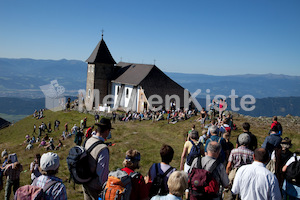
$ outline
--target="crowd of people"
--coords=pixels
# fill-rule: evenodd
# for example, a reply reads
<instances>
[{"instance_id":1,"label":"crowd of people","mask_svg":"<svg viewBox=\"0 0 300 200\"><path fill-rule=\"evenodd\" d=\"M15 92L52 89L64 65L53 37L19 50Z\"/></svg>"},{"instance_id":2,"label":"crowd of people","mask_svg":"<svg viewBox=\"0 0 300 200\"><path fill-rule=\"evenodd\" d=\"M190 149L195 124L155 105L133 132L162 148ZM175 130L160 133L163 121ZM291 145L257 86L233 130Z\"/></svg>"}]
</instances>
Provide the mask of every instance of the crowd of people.
<instances>
[{"instance_id":1,"label":"crowd of people","mask_svg":"<svg viewBox=\"0 0 300 200\"><path fill-rule=\"evenodd\" d=\"M290 147L291 141L287 138L281 139L282 131L278 125L277 117L273 117L273 122L270 129L270 134L265 140L262 146L258 147L256 136L250 132L250 124L246 122L243 125L243 132L237 137L236 146L230 141L231 131L234 129L232 115L224 113L221 120L215 122L212 119L208 129L202 132L202 136L200 138L195 125L188 133L181 157L180 172L168 164L172 161L174 152L169 145L164 145L161 150L162 163L153 164L145 177L138 175L133 184L131 199L181 199L182 195L186 194L186 199L200 199L201 195L205 199L221 199L225 195L230 199L288 199L299 198L299 194L292 193L289 191L299 191L298 186L288 182L286 179L280 179L280 175L282 175L291 162L292 156L288 157L286 153ZM85 199L96 199L102 190L101 185L105 184L106 180L102 177L109 177L109 153L104 145L99 152L102 159L98 161L96 168L101 168L103 170L97 170L99 189L89 184L83 184L84 196ZM218 192L213 195L209 194L205 191L195 191L192 186L187 184L188 177L195 173L195 168L199 168L204 169L211 173L218 185ZM125 171L128 175L134 173L140 166L141 157L139 151L135 150L128 150L126 153L122 171ZM106 140L112 129L110 119L105 121L101 121L96 131L87 142L89 147L98 140ZM166 191L161 193L153 192L153 182L157 174L165 174L163 186L160 191ZM172 177L173 173L182 178L185 177L176 187L178 191L169 190L175 185L170 185L169 177ZM199 148L199 154L192 161L192 163L187 163L190 154L195 145ZM169 149L169 156L164 157L164 149ZM294 187L288 189L288 183ZM276 166L283 166L281 169ZM281 170L281 174L276 172Z\"/></svg>"},{"instance_id":2,"label":"crowd of people","mask_svg":"<svg viewBox=\"0 0 300 200\"><path fill-rule=\"evenodd\" d=\"M45 116L43 114L45 110L46 109L38 109L40 110L35 110L33 114L33 117L37 119L41 119Z\"/></svg>"},{"instance_id":3,"label":"crowd of people","mask_svg":"<svg viewBox=\"0 0 300 200\"><path fill-rule=\"evenodd\" d=\"M39 127L39 131L40 132L36 133L36 126L34 123L32 136L31 136L27 134L23 143L26 147L25 146L25 150L30 150L34 148L34 146L37 146L39 148L43 148L46 150L56 150L60 149L63 145L62 141L60 140L65 139L63 137L60 139L59 138L56 147L54 143L54 138L49 136L49 134L50 136L52 131L51 126L51 122L48 123L48 127L43 121ZM55 130L59 130L59 125L56 125L58 120L57 120L54 122L55 126ZM65 130L63 133L64 136L65 132Z\"/></svg>"},{"instance_id":4,"label":"crowd of people","mask_svg":"<svg viewBox=\"0 0 300 200\"><path fill-rule=\"evenodd\" d=\"M300 159L289 150L293 143L287 136L282 140L283 130L276 116L273 117L269 134L265 139L263 143L259 148L256 136L250 132L250 123L246 122L242 124L242 132L238 135L234 145L230 140L232 130L236 130L233 121L233 116L228 112L222 111L221 115L213 111L208 114L203 108L194 122L200 125L193 124L191 130L187 131L180 162L179 170L171 165L174 154L173 148L166 144L162 145L160 152L161 162L152 164L145 176L136 172L140 168L141 154L137 149L130 149L125 153L121 171L131 177L131 191L129 200L184 199L221 199L225 196L229 199L300 199L300 193L299 180L293 181L286 178L285 174L291 164ZM81 119L79 128L75 123L69 130L69 124L65 123L62 134L58 140L57 146L54 145L54 138L49 136L52 132L50 121L47 126L43 121L39 127L39 132L36 139L36 128L34 124L33 136L26 135L24 143L29 151L37 143L39 147L43 147L46 152L42 155L36 154L34 160L30 165L31 179L31 185L46 188L45 194L47 199L67 199L66 188L61 179L56 176L60 165L58 155L52 151L58 150L63 147L62 141L74 137L74 143L87 149L93 146L87 161L90 168L94 170L94 175L89 182L82 184L83 195L85 200L98 200L99 196L104 197L104 186L109 187L106 182L111 175L109 168L110 154L106 140L112 137L113 128L111 121L115 121L118 114L114 113L112 119L101 118L95 113L95 125L87 127L87 117ZM23 166L18 161L16 154L9 154L5 149L1 155L4 160L0 171L0 175L6 176L5 199L10 199L12 187L14 195L20 185L20 174L23 170ZM141 113L129 112L117 118L122 121L137 120L151 120L155 121L166 120L171 123L187 119L197 114L196 110L180 111L162 111ZM59 131L60 121L54 120L54 131ZM205 181L213 184L203 187ZM206 178L200 179L194 178L200 175ZM4 185L1 177L0 188ZM201 136L197 130L197 126L201 132Z\"/></svg>"},{"instance_id":5,"label":"crowd of people","mask_svg":"<svg viewBox=\"0 0 300 200\"><path fill-rule=\"evenodd\" d=\"M194 173L194 168L203 168L211 172L219 185L219 192L213 197L206 197L206 199L219 199L225 195L230 199L300 199L300 193L299 180L291 183L289 179L285 176L285 172L290 164L296 161L299 157L295 157L289 150L292 144L290 139L286 137L282 140L282 128L275 115L273 118L269 134L265 139L261 147L258 147L257 139L255 135L250 132L250 124L246 122L242 125L244 132L237 136L236 147L230 141L231 131L233 127L231 122L233 121L232 116L224 114L221 119L216 122L212 119L210 124L207 126L208 130L203 130L200 138L194 124L189 132L182 152L180 168L188 174ZM186 198L197 197L194 199L199 199L199 195L207 195L207 193L194 190L190 188L186 190ZM199 149L197 157L193 160L192 164L188 163L190 155L194 153L192 149L196 147ZM199 165L199 159L201 160Z\"/></svg>"},{"instance_id":6,"label":"crowd of people","mask_svg":"<svg viewBox=\"0 0 300 200\"><path fill-rule=\"evenodd\" d=\"M60 136L55 139L54 137L51 137L51 134L55 132L60 131L60 126L61 122L57 119L54 121L53 126L54 129L52 129L52 124L50 120L47 124L42 121L37 128L36 124L37 123L33 124L33 128L32 137L28 134L26 135L24 140L23 145L25 145L25 150L31 150L36 146L39 148L43 148L47 151L58 150L64 146L62 141L71 138L74 134L74 143L77 145L81 145L84 140L85 139L91 136L92 132L95 133L96 130L90 131L91 127L87 128L87 117L80 120L80 128L76 124L69 130L69 124L66 122ZM42 115L45 120L45 116L43 115L44 109L40 109L39 111L35 110L33 116L33 117L40 120ZM85 138L84 129L88 128L86 137ZM99 114L97 119L99 121Z\"/></svg>"},{"instance_id":7,"label":"crowd of people","mask_svg":"<svg viewBox=\"0 0 300 200\"><path fill-rule=\"evenodd\" d=\"M179 110L175 110L165 111L167 110L151 111L152 110L141 112L135 112L129 111L125 113L118 115L118 117L119 121L123 121L125 122L130 121L134 121L139 120L137 121L147 120L151 120L154 122L156 121L167 120L168 123L176 124L179 120L180 121L186 120L197 114L197 110L193 109L189 110L185 110L177 109ZM113 117L112 118L113 122L114 122L116 118L116 114L114 111L113 113Z\"/></svg>"},{"instance_id":8,"label":"crowd of people","mask_svg":"<svg viewBox=\"0 0 300 200\"><path fill-rule=\"evenodd\" d=\"M54 131L59 131L60 121L55 119L54 124L54 130L52 130L50 120L48 126L42 121L37 130L36 124L33 125L33 129L32 136L27 134L23 143L25 150L32 150L34 147L39 148L43 148L45 152L42 156L38 153L30 164L31 180L32 185L43 188L47 187L46 195L46 199L67 199L66 189L61 179L54 176L58 173L59 162L59 158L57 154L52 152L53 151L60 150L63 146L62 141L71 138L74 134L74 143L79 146L85 138L85 141L95 133L93 126L88 128L84 138L84 128L86 128L87 117L81 120L81 128L77 127L76 123L69 131L68 123L65 123L61 136L57 137L57 145L55 145L54 138ZM6 149L2 152L1 156L4 161L0 167L0 190L4 189L3 176L6 176L5 193L5 200L9 200L12 192L15 194L20 185L20 174L23 170L23 166L18 161L16 153L7 154L9 153ZM40 110L39 112L35 111L33 117L39 119L44 110Z\"/></svg>"}]
</instances>

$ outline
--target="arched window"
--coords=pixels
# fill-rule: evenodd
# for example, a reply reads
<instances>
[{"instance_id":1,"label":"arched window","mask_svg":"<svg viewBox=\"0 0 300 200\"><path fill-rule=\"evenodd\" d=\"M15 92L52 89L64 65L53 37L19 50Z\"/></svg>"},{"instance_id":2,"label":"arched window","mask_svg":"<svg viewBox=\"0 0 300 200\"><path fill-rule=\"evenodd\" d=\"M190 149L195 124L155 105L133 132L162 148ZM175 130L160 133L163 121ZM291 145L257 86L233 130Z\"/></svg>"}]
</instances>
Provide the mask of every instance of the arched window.
<instances>
[{"instance_id":1,"label":"arched window","mask_svg":"<svg viewBox=\"0 0 300 200\"><path fill-rule=\"evenodd\" d=\"M128 98L129 93L129 89L127 87L126 92L126 98Z\"/></svg>"},{"instance_id":2,"label":"arched window","mask_svg":"<svg viewBox=\"0 0 300 200\"><path fill-rule=\"evenodd\" d=\"M88 92L88 98L90 98L91 94L91 89L89 89Z\"/></svg>"}]
</instances>

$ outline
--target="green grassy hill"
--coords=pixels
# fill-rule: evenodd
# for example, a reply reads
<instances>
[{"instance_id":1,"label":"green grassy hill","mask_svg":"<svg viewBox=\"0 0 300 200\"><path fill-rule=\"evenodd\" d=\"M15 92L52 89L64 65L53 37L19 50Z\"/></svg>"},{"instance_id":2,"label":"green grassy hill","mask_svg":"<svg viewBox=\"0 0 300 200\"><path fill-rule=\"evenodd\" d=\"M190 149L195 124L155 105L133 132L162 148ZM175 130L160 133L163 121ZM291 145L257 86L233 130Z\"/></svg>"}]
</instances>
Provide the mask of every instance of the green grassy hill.
<instances>
[{"instance_id":1,"label":"green grassy hill","mask_svg":"<svg viewBox=\"0 0 300 200\"><path fill-rule=\"evenodd\" d=\"M163 143L169 144L174 148L175 154L171 165L178 169L180 164L180 159L184 142L185 142L185 135L194 123L197 129L201 134L200 124L195 122L195 116L191 119L173 124L169 124L165 121L154 122L150 121L139 121L123 122L117 121L113 126L111 142L116 144L110 147L110 171L122 167L122 163L125 153L129 149L138 149L141 153L141 167L139 171L145 176L152 163L160 161L159 149ZM0 151L7 149L9 153L17 153L19 160L23 166L24 170L21 176L21 185L29 184L31 182L30 177L29 165L33 160L36 153L42 154L46 152L43 148L37 148L37 144L35 144L33 150L25 151L25 145L22 145L26 135L28 134L32 136L33 130L33 124L39 125L43 122L47 124L50 120L53 128L54 121L57 119L61 122L60 130L52 132L49 136L54 138L55 146L64 129L64 124L68 122L70 130L74 124L80 125L80 120L86 116L88 118L87 125L90 126L94 124L94 116L87 114L79 113L75 111L67 112L59 112L45 111L45 118L39 120L35 119L31 116L17 122L12 126L0 131ZM83 197L81 186L77 185L73 190L73 182L69 183L69 173L66 162L66 158L71 147L75 145L72 138L63 141L64 147L56 151L60 158L60 166L58 175L64 182L67 188L68 199L82 199ZM234 115L234 122L239 129L232 132L231 142L235 145L237 134L241 133L241 124L246 121L250 122L252 133L256 135L260 146L268 132L271 122L271 118L256 118L238 115ZM283 137L291 137L294 145L292 149L293 151L300 147L299 127L300 123L299 117L287 117L279 119L283 126L284 133ZM0 193L0 197L4 197L4 189Z\"/></svg>"}]
</instances>

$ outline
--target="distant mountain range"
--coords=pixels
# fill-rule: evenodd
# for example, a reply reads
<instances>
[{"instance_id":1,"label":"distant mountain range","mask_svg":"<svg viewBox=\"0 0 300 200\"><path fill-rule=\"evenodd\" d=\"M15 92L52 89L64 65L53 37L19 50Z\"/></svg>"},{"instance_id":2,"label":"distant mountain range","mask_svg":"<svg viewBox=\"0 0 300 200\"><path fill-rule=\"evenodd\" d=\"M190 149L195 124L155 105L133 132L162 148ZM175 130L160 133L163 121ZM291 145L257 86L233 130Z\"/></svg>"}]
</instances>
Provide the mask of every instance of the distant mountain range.
<instances>
[{"instance_id":1,"label":"distant mountain range","mask_svg":"<svg viewBox=\"0 0 300 200\"><path fill-rule=\"evenodd\" d=\"M66 90L65 94L67 95L71 94L76 96L78 89L86 89L86 73L87 66L85 62L76 60L45 60L23 59L12 59L0 58L0 97L15 97L36 98L40 98L44 97L44 96L40 88L40 86L49 84L51 80L57 80L59 84L63 86Z\"/></svg>"},{"instance_id":2,"label":"distant mountain range","mask_svg":"<svg viewBox=\"0 0 300 200\"><path fill-rule=\"evenodd\" d=\"M192 93L201 88L201 93L196 97L204 99L206 94L208 94L213 97L216 95L223 95L227 97L231 94L231 90L235 90L235 94L240 98L245 95L251 95L257 99L256 104L257 110L250 115L255 116L270 116L275 114L280 115L292 114L295 115L300 115L300 109L297 107L300 103L300 76L293 76L269 74L257 75L252 74L225 76L218 76L199 74L189 74L165 72L168 76ZM29 98L43 98L44 96L40 88L40 86L49 84L51 80L57 80L59 84L66 89L64 95L73 96L77 96L77 90L86 88L86 83L87 65L85 62L76 60L45 60L23 59L16 59L0 58L0 97L14 97L21 98L32 103L37 100L30 101ZM2 108L12 111L8 113L0 109L0 113L26 114L18 112L16 113L12 110L19 110L18 108L4 107ZM30 114L34 111L30 109ZM210 91L207 93L207 88ZM22 104L21 107L27 104Z\"/></svg>"},{"instance_id":3,"label":"distant mountain range","mask_svg":"<svg viewBox=\"0 0 300 200\"><path fill-rule=\"evenodd\" d=\"M208 88L211 96L220 95L230 96L231 90L234 89L239 97L249 94L257 98L277 97L281 97L300 96L300 76L277 75L273 74L254 75L254 74L239 75L223 76L218 76L199 74L193 74L171 73L165 73L180 84L185 88L192 92L196 91L197 89L201 89L203 95Z\"/></svg>"}]
</instances>

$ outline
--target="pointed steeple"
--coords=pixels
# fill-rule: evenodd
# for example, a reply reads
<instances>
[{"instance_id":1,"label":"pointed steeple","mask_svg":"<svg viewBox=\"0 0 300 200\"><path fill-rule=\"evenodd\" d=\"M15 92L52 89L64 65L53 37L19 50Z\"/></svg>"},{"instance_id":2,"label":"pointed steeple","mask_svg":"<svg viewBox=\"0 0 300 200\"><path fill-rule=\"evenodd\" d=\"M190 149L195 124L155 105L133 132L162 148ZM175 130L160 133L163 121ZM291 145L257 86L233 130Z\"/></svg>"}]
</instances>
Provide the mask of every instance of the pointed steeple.
<instances>
[{"instance_id":1,"label":"pointed steeple","mask_svg":"<svg viewBox=\"0 0 300 200\"><path fill-rule=\"evenodd\" d=\"M102 38L100 42L99 42L94 50L90 56L86 61L86 62L91 63L99 63L112 64L116 64L116 63L111 54L104 40L103 39L103 31L102 34Z\"/></svg>"}]
</instances>

